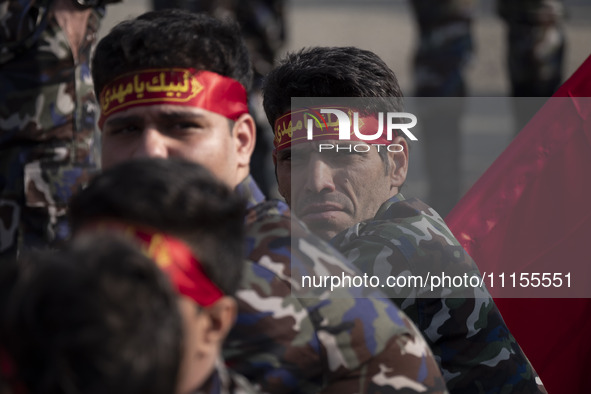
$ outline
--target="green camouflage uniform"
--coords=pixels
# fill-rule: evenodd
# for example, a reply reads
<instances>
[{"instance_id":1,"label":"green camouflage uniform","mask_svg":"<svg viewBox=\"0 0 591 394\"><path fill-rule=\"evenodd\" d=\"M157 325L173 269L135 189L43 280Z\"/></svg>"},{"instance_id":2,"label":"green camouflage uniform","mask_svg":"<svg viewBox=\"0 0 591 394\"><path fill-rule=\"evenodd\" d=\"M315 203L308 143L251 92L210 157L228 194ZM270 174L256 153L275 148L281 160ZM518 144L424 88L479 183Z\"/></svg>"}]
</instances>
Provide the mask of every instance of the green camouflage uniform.
<instances>
[{"instance_id":1,"label":"green camouflage uniform","mask_svg":"<svg viewBox=\"0 0 591 394\"><path fill-rule=\"evenodd\" d=\"M433 291L419 286L406 288L391 288L389 294L414 322L426 339L439 363L450 393L535 393L546 392L538 376L509 331L485 286L462 288L458 290L442 289ZM359 223L337 235L331 242L362 271L379 277L416 275L424 277L444 272L448 275L480 275L474 262L457 241L441 217L430 207L416 199L405 200L399 193L381 206L373 220Z\"/></svg>"},{"instance_id":2,"label":"green camouflage uniform","mask_svg":"<svg viewBox=\"0 0 591 394\"><path fill-rule=\"evenodd\" d=\"M225 342L224 358L228 366L261 387L263 392L280 393L407 393L434 393L447 392L437 364L424 340L413 324L390 300L362 293L364 289L336 289L332 292L325 288L301 289L300 275L340 275L342 271L351 272L353 268L343 265L344 258L290 217L289 209L285 203L278 201L264 201L262 193L249 176L237 189L248 201L249 210L246 220L246 250L248 258L241 285L236 295L239 307L239 313L236 324Z\"/></svg>"},{"instance_id":3,"label":"green camouflage uniform","mask_svg":"<svg viewBox=\"0 0 591 394\"><path fill-rule=\"evenodd\" d=\"M89 66L91 47L94 42L103 10L95 8L89 16L86 33L78 51L78 63L75 62L65 34L57 23L52 11L47 11L49 1L32 2L11 0L0 0L0 259L13 258L21 248L38 248L64 239L69 235L65 218L66 204L71 195L85 184L98 167L98 151L95 119L98 109L94 96Z\"/></svg>"}]
</instances>

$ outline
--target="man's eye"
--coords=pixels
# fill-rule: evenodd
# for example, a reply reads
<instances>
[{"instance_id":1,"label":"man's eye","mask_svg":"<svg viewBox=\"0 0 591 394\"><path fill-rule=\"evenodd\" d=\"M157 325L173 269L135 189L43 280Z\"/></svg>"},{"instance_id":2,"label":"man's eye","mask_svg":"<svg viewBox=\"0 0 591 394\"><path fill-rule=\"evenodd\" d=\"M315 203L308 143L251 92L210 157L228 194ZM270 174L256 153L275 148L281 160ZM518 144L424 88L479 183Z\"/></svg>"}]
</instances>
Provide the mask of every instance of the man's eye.
<instances>
[{"instance_id":1,"label":"man's eye","mask_svg":"<svg viewBox=\"0 0 591 394\"><path fill-rule=\"evenodd\" d=\"M334 153L339 154L342 156L340 157L345 157L349 156L349 158L358 157L362 157L364 156L368 153L360 148L356 150L353 146L351 149L348 149L348 146L347 149L340 150Z\"/></svg>"},{"instance_id":2,"label":"man's eye","mask_svg":"<svg viewBox=\"0 0 591 394\"><path fill-rule=\"evenodd\" d=\"M129 126L124 126L113 128L108 130L107 134L114 136L124 136L129 135L140 132L141 130L139 127L131 125L127 125Z\"/></svg>"},{"instance_id":3,"label":"man's eye","mask_svg":"<svg viewBox=\"0 0 591 394\"><path fill-rule=\"evenodd\" d=\"M280 162L286 162L291 161L291 152L279 152L277 156L277 160Z\"/></svg>"},{"instance_id":4,"label":"man's eye","mask_svg":"<svg viewBox=\"0 0 591 394\"><path fill-rule=\"evenodd\" d=\"M172 125L171 129L181 131L195 129L199 129L203 128L201 124L197 122L185 121L187 122L178 122Z\"/></svg>"}]
</instances>

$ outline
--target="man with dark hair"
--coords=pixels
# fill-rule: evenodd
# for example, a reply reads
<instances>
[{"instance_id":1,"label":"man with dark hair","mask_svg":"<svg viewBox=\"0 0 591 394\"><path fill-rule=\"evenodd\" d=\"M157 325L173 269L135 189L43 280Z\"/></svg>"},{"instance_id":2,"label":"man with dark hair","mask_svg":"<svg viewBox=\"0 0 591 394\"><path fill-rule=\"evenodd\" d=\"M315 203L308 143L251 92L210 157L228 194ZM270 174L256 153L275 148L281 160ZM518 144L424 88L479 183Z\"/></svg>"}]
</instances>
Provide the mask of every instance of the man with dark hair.
<instances>
[{"instance_id":1,"label":"man with dark hair","mask_svg":"<svg viewBox=\"0 0 591 394\"><path fill-rule=\"evenodd\" d=\"M266 201L249 174L249 163L254 144L255 127L246 102L251 75L249 58L237 27L206 16L170 10L146 14L117 26L98 44L93 63L93 76L102 111L100 125L103 135L103 163L106 168L137 157L180 157L202 164L227 185L237 190L247 203L246 226L246 268L237 296L239 311L237 323L226 342L225 360L232 368L259 385L264 392L372 392L390 390L445 392L443 381L431 353L413 324L388 299L368 296L354 289L338 288L332 295L327 287L303 291L295 275L351 274L352 270L333 249L313 236L297 221L291 220L288 207L279 201ZM145 209L134 206L141 216ZM188 220L182 212L179 219Z\"/></svg>"},{"instance_id":2,"label":"man with dark hair","mask_svg":"<svg viewBox=\"0 0 591 394\"><path fill-rule=\"evenodd\" d=\"M112 237L79 238L68 250L51 253L35 253L8 267L3 268L1 282L8 295L3 301L2 328L2 375L13 393L69 393L156 394L176 392L177 381L183 350L181 346L183 324L177 303L177 297L169 281L151 260L132 245Z\"/></svg>"},{"instance_id":3,"label":"man with dark hair","mask_svg":"<svg viewBox=\"0 0 591 394\"><path fill-rule=\"evenodd\" d=\"M243 251L244 229L242 225L245 213L245 208L242 199L216 178L206 169L198 164L178 159L169 160L144 158L127 161L106 170L91 181L88 187L73 197L69 205L70 222L74 234L84 233L86 229L94 230L104 228L116 230L122 226L112 224L122 223L144 229L161 230L187 244L200 261L209 278L226 294L234 295L240 282Z\"/></svg>"},{"instance_id":4,"label":"man with dark hair","mask_svg":"<svg viewBox=\"0 0 591 394\"><path fill-rule=\"evenodd\" d=\"M107 170L93 180L88 187L72 199L69 212L73 231L77 236L95 232L108 232L133 239L171 278L181 296L180 304L181 312L185 314L184 339L184 362L179 380L179 392L188 393L200 386L200 392L212 393L237 392L247 393L254 391L243 377L228 372L219 358L223 342L234 323L237 309L234 297L243 273L243 250L244 234L243 223L245 211L242 199L200 165L179 159L166 160L146 158L128 161Z\"/></svg>"},{"instance_id":5,"label":"man with dark hair","mask_svg":"<svg viewBox=\"0 0 591 394\"><path fill-rule=\"evenodd\" d=\"M0 247L0 263L13 259L22 251L58 245L69 237L66 216L67 203L72 194L81 189L100 168L98 134L95 124L99 114L90 76L90 55L96 41L101 19L105 13L105 5L121 0L0 0Z\"/></svg>"},{"instance_id":6,"label":"man with dark hair","mask_svg":"<svg viewBox=\"0 0 591 394\"><path fill-rule=\"evenodd\" d=\"M417 199L406 199L399 193L407 174L409 153L406 135L399 131L388 136L382 122L377 134L379 112L390 102L389 111L400 115L402 95L395 75L379 57L371 52L351 47L305 49L287 56L267 77L264 89L264 106L270 123L275 126L276 172L280 191L298 217L315 233L330 242L364 272L378 278L398 281L398 288L387 282L393 298L415 323L426 338L438 361L451 393L498 392L526 393L544 391L534 370L505 325L488 291L482 286L436 287L418 284L416 278L443 277L481 277L475 263L460 245L439 215L431 208ZM294 126L302 120L301 108L292 108L293 97L331 98L329 106L305 108L306 113L321 115L339 103L339 97L365 98L369 104L358 99L352 108L340 108L344 112L363 112L349 117L360 121L354 134L333 126L331 122L309 122L307 130ZM341 150L322 150L322 146L341 144ZM364 135L376 135L367 144Z\"/></svg>"},{"instance_id":7,"label":"man with dark hair","mask_svg":"<svg viewBox=\"0 0 591 394\"><path fill-rule=\"evenodd\" d=\"M253 86L248 92L249 110L256 122L256 143L251 159L251 174L266 197L276 196L277 186L271 159L272 149L272 138L262 105L262 94L261 89L263 77L271 70L278 54L286 39L286 20L285 0L153 0L153 10L157 11L170 8L180 8L194 12L206 13L218 19L231 19L236 21L240 26L243 37L249 52L254 73Z\"/></svg>"},{"instance_id":8,"label":"man with dark hair","mask_svg":"<svg viewBox=\"0 0 591 394\"><path fill-rule=\"evenodd\" d=\"M159 388L154 392L203 393L249 393L255 391L244 378L229 372L220 358L222 344L236 317L236 303L233 297L238 287L243 271L243 235L244 205L239 197L202 167L196 164L179 160L141 159L127 162L106 171L94 179L87 188L74 197L71 203L71 220L75 233L74 250L83 250L77 255L59 254L54 261L72 265L85 258L83 253L95 253L94 247L99 256L87 260L99 264L101 260L107 267L114 264L128 265L125 250L118 239L129 239L167 274L178 293L178 308L183 319L182 334L169 336L177 339L176 363L178 383L167 390ZM116 317L102 310L97 311L96 317L111 321L123 321L141 331L161 330L158 320L146 322L138 318L132 309L134 301L145 303L151 302L119 287L126 277L111 279L113 295L104 295L89 291L91 296L131 306L129 310L121 307L122 315ZM52 340L59 340L59 335L82 335L88 327L83 324L60 327L57 336L50 332L44 332ZM19 349L13 352L20 357L15 359L16 371L29 364L29 356ZM95 271L79 273L80 286L93 286L92 277ZM80 351L87 349L91 360L97 353L91 349L93 342L80 340ZM143 278L142 273L128 270L130 285ZM61 284L69 294L76 294L80 287L70 288L67 281ZM139 334L136 341L146 340L143 345L149 348L154 341ZM17 305L10 308L21 310L26 307L19 304L19 293L13 296ZM95 279L101 284L106 284L108 280L97 274ZM116 383L118 378L102 375L107 382ZM114 366L127 360L102 361ZM67 311L73 316L80 311L74 307ZM109 234L107 241L93 234ZM119 339L118 332L110 333L111 339ZM133 355L133 349L123 349L126 355ZM74 306L85 307L86 298ZM80 372L75 379L85 379L84 373ZM59 300L64 301L57 292L56 307ZM18 333L19 329L14 329L9 336ZM182 352L178 351L182 338ZM146 288L153 284L147 280Z\"/></svg>"}]
</instances>

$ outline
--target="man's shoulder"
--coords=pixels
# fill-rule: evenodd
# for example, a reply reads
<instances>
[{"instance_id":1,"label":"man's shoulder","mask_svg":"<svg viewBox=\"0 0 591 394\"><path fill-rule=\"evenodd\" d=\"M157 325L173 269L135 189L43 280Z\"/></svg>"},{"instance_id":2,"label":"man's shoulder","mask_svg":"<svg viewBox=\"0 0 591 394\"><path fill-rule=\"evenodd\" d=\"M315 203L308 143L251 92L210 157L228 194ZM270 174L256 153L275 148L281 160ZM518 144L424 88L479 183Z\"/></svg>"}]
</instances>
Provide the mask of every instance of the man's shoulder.
<instances>
[{"instance_id":1,"label":"man's shoulder","mask_svg":"<svg viewBox=\"0 0 591 394\"><path fill-rule=\"evenodd\" d=\"M343 272L350 274L356 271L336 249L310 232L304 224L296 218L292 216L288 206L280 200L267 200L249 209L245 222L246 228L246 254L250 260L254 261L281 276L287 278L293 283L293 277L301 277L301 275L327 275L332 274L339 275Z\"/></svg>"},{"instance_id":2,"label":"man's shoulder","mask_svg":"<svg viewBox=\"0 0 591 394\"><path fill-rule=\"evenodd\" d=\"M277 387L306 384L311 391L316 391L328 381L336 381L388 349L395 348L400 351L385 363L390 367L399 362L408 343L421 344L422 339L406 315L379 291L340 286L332 289L329 278L355 277L361 275L335 249L309 232L307 228L289 214L289 210L272 200L255 205L250 211L246 220L248 260L237 297L239 308L238 320L230 336L225 356L232 366L249 378L263 381L269 391L276 391L271 375L279 373L283 378L276 379ZM429 357L426 349L421 357Z\"/></svg>"},{"instance_id":3,"label":"man's shoulder","mask_svg":"<svg viewBox=\"0 0 591 394\"><path fill-rule=\"evenodd\" d=\"M376 216L372 220L365 222L366 232L375 232L384 231L388 235L395 232L405 237L413 237L415 244L430 237L429 233L451 245L459 245L457 240L441 216L431 207L417 198L413 198L395 202L388 201L382 205Z\"/></svg>"},{"instance_id":4,"label":"man's shoulder","mask_svg":"<svg viewBox=\"0 0 591 394\"><path fill-rule=\"evenodd\" d=\"M245 228L247 236L252 237L267 237L275 235L280 236L285 234L285 230L281 231L280 229L291 229L291 213L289 208L285 202L278 200L265 200L250 207L247 211L245 219Z\"/></svg>"},{"instance_id":5,"label":"man's shoulder","mask_svg":"<svg viewBox=\"0 0 591 394\"><path fill-rule=\"evenodd\" d=\"M412 317L429 342L440 363L449 387L460 392L470 392L478 386L496 392L513 386L537 388L534 381L535 374L504 323L487 289L483 286L463 285L459 287L444 284L444 279L471 277L481 278L476 264L457 241L441 217L429 206L416 199L397 201L389 201L382 206L374 219L353 226L333 239L332 243L360 269L381 277L395 277L397 286L388 289L393 297L397 298L406 313ZM516 370L524 371L523 377L517 377ZM496 370L494 377L488 374L492 367Z\"/></svg>"},{"instance_id":6,"label":"man's shoulder","mask_svg":"<svg viewBox=\"0 0 591 394\"><path fill-rule=\"evenodd\" d=\"M270 258L256 262L248 261L240 287L236 294L239 310L238 319L227 340L224 354L230 366L269 392L318 392L324 385L347 381L346 377L364 365L372 366L360 376L360 381L371 381L390 374L394 369L405 365L415 373L419 371L407 366L422 363L430 364L432 356L428 347L412 322L396 305L376 292L364 294L343 287L333 289L325 286L303 289L296 275L286 276L281 264L274 264ZM376 367L382 363L385 370Z\"/></svg>"},{"instance_id":7,"label":"man's shoulder","mask_svg":"<svg viewBox=\"0 0 591 394\"><path fill-rule=\"evenodd\" d=\"M443 219L433 208L416 198L399 200L389 200L382 205L374 218L357 224L337 235L331 242L338 250L348 256L353 248L358 248L362 245L373 245L371 249L382 248L399 251L408 263L413 265L425 259L427 255L439 255L440 257L432 261L439 261L445 264L462 264L465 268L476 269L475 265L453 234Z\"/></svg>"}]
</instances>

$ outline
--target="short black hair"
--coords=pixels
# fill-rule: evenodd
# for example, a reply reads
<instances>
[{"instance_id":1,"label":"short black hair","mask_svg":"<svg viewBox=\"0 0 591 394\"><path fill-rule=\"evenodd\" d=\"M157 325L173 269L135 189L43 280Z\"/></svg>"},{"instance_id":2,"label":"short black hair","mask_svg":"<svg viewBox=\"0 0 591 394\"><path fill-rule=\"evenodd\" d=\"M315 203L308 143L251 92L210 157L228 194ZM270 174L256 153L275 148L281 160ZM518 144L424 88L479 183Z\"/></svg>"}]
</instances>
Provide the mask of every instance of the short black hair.
<instances>
[{"instance_id":1,"label":"short black hair","mask_svg":"<svg viewBox=\"0 0 591 394\"><path fill-rule=\"evenodd\" d=\"M147 12L134 19L122 22L113 28L98 44L92 62L92 74L97 98L106 84L123 74L141 69L174 67L193 68L198 71L207 70L237 80L248 90L251 86L253 73L247 48L242 38L238 24L229 20L221 21L206 15L178 9Z\"/></svg>"},{"instance_id":2,"label":"short black hair","mask_svg":"<svg viewBox=\"0 0 591 394\"><path fill-rule=\"evenodd\" d=\"M397 111L402 110L402 93L395 74L378 55L372 52L354 47L314 47L303 49L297 52L287 54L279 63L266 77L263 85L264 107L269 122L272 126L278 118L291 108L291 97L343 97L376 98L397 98L397 100L389 100L377 101L376 104Z\"/></svg>"},{"instance_id":3,"label":"short black hair","mask_svg":"<svg viewBox=\"0 0 591 394\"><path fill-rule=\"evenodd\" d=\"M403 111L403 94L395 74L378 55L370 51L354 47L311 47L292 53L288 53L266 77L263 84L263 105L268 120L273 130L275 121L291 108L291 97L323 98L328 97L344 97L367 98L366 107L358 109L364 112L374 113L382 111ZM389 166L386 150L380 150L379 154L384 164L384 172L388 174Z\"/></svg>"},{"instance_id":4,"label":"short black hair","mask_svg":"<svg viewBox=\"0 0 591 394\"><path fill-rule=\"evenodd\" d=\"M202 264L207 276L227 295L233 295L238 287L244 258L244 219L246 207L242 199L200 164L176 158L166 159L144 158L125 162L107 170L92 180L88 187L73 197L69 206L69 214L73 232L77 233L83 226L104 220L116 220L161 231L184 241Z\"/></svg>"},{"instance_id":5,"label":"short black hair","mask_svg":"<svg viewBox=\"0 0 591 394\"><path fill-rule=\"evenodd\" d=\"M63 251L30 254L13 266L12 273L2 270L11 280L10 291L2 310L2 344L15 367L15 376L10 377L9 383L25 386L28 393L65 394L72 393L155 394L175 392L182 353L183 325L177 302L178 297L166 275L134 245L114 237L104 235L78 239Z\"/></svg>"}]
</instances>

